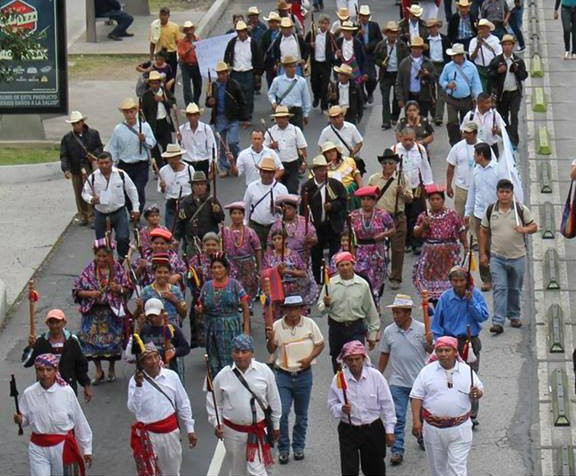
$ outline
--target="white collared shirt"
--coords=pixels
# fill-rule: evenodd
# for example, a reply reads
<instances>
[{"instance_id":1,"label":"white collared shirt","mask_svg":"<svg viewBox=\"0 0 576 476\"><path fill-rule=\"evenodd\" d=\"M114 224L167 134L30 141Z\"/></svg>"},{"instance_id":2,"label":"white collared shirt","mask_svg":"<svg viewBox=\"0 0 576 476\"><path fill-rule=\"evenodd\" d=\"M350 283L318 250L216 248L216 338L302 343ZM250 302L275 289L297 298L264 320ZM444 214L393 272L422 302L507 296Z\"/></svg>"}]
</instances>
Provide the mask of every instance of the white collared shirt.
<instances>
[{"instance_id":1,"label":"white collared shirt","mask_svg":"<svg viewBox=\"0 0 576 476\"><path fill-rule=\"evenodd\" d=\"M318 183L314 178L314 182L319 191L322 206L321 207L321 217L320 222L323 223L326 221L326 214L325 210L324 205L326 202L326 189L328 185L328 179L327 181L323 183Z\"/></svg>"},{"instance_id":2,"label":"white collared shirt","mask_svg":"<svg viewBox=\"0 0 576 476\"><path fill-rule=\"evenodd\" d=\"M470 392L471 382L470 368L467 364L457 361L453 369L452 378L453 383L452 388L448 388L446 370L436 361L425 366L420 372L414 383L409 397L423 400L423 407L434 416L448 418L462 416L471 410ZM483 385L474 372L474 385L483 391Z\"/></svg>"},{"instance_id":3,"label":"white collared shirt","mask_svg":"<svg viewBox=\"0 0 576 476\"><path fill-rule=\"evenodd\" d=\"M19 400L20 409L23 419L22 426L30 426L34 433L43 434L65 434L74 429L75 437L83 454L92 455L92 431L76 397L70 385L62 386L55 382L49 389L45 389L37 382L25 389Z\"/></svg>"},{"instance_id":4,"label":"white collared shirt","mask_svg":"<svg viewBox=\"0 0 576 476\"><path fill-rule=\"evenodd\" d=\"M260 179L249 184L245 192L243 200L245 204L245 224L248 224L250 220L262 225L271 225L275 220L277 216L276 210L272 211L273 206L275 206L275 197L282 194L288 194L287 188L281 183L275 180L269 185L264 185ZM272 187L272 193L268 192ZM264 196L266 197L262 200L259 199Z\"/></svg>"},{"instance_id":5,"label":"white collared shirt","mask_svg":"<svg viewBox=\"0 0 576 476\"><path fill-rule=\"evenodd\" d=\"M475 122L478 127L478 141L487 143L488 145L492 145L502 141L502 136L493 134L492 130L494 126L501 129L503 120L500 114L495 108L491 108L482 115L477 106L473 111L469 111L465 116L461 124L461 131L467 122Z\"/></svg>"},{"instance_id":6,"label":"white collared shirt","mask_svg":"<svg viewBox=\"0 0 576 476\"><path fill-rule=\"evenodd\" d=\"M512 56L508 58L504 55L504 59L506 63L507 72L504 80L503 91L517 91L518 87L515 75L510 70L510 68L513 63L513 58Z\"/></svg>"},{"instance_id":7,"label":"white collared shirt","mask_svg":"<svg viewBox=\"0 0 576 476\"><path fill-rule=\"evenodd\" d=\"M324 342L324 338L317 324L311 319L305 316L301 316L299 323L293 328L287 325L284 318L278 320L273 324L274 338L274 343L279 349L277 353L277 357L275 363L276 366L288 371L297 371L301 367L289 368L286 363L286 345L294 342L311 341L312 347ZM316 363L315 359L311 361L312 365Z\"/></svg>"},{"instance_id":8,"label":"white collared shirt","mask_svg":"<svg viewBox=\"0 0 576 476\"><path fill-rule=\"evenodd\" d=\"M384 376L374 367L364 365L360 379L355 378L346 366L343 371L347 384L347 398L352 407L350 418L352 425L356 426L369 424L382 416L384 417L384 426L387 434L393 433L396 421L395 407L388 384ZM342 412L342 407L345 403L342 390L337 387L337 376L333 376L328 398L328 407L333 417L345 423L349 423L348 416Z\"/></svg>"},{"instance_id":9,"label":"white collared shirt","mask_svg":"<svg viewBox=\"0 0 576 476\"><path fill-rule=\"evenodd\" d=\"M236 162L239 176L245 175L245 184L246 186L255 181L260 179L259 171L257 167L263 157L273 157L276 166L279 170L283 170L284 168L277 154L274 150L264 146L260 152L256 152L251 146L239 152Z\"/></svg>"},{"instance_id":10,"label":"white collared shirt","mask_svg":"<svg viewBox=\"0 0 576 476\"><path fill-rule=\"evenodd\" d=\"M264 143L268 148L271 143L270 135L271 135L278 144L277 152L281 162L288 163L300 160L299 157L298 150L307 147L307 143L302 131L299 127L289 123L283 130L275 124L274 126L270 128L270 134L265 134L265 139Z\"/></svg>"},{"instance_id":11,"label":"white collared shirt","mask_svg":"<svg viewBox=\"0 0 576 476\"><path fill-rule=\"evenodd\" d=\"M242 72L249 71L253 69L252 62L251 39L249 36L245 41L242 41L237 37L234 46L234 63L232 66L233 71Z\"/></svg>"},{"instance_id":12,"label":"white collared shirt","mask_svg":"<svg viewBox=\"0 0 576 476\"><path fill-rule=\"evenodd\" d=\"M239 425L252 425L252 411L250 402L253 397L234 373L235 365L224 367L213 380L214 394L221 423L223 418ZM252 359L251 363L242 375L252 390L265 405L269 404L272 410L272 418L274 429L279 429L282 408L278 390L273 372L267 365ZM208 392L206 396L206 407L210 424L216 428L217 422L212 395ZM258 403L254 401L258 423L264 419L264 412Z\"/></svg>"},{"instance_id":13,"label":"white collared shirt","mask_svg":"<svg viewBox=\"0 0 576 476\"><path fill-rule=\"evenodd\" d=\"M495 35L489 34L489 36L483 39L483 43L480 47L474 62L478 66L488 67L494 57L502 53L502 49L500 44L500 40ZM471 55L475 51L478 44L478 37L476 36L471 39L469 46L469 54Z\"/></svg>"},{"instance_id":14,"label":"white collared shirt","mask_svg":"<svg viewBox=\"0 0 576 476\"><path fill-rule=\"evenodd\" d=\"M343 57L346 61L350 60L354 54L354 43L353 39L348 40L344 39L343 40L342 45L342 49L341 49Z\"/></svg>"},{"instance_id":15,"label":"white collared shirt","mask_svg":"<svg viewBox=\"0 0 576 476\"><path fill-rule=\"evenodd\" d=\"M315 54L314 59L318 62L326 62L326 50L327 32L318 31L315 40L315 44L314 48Z\"/></svg>"},{"instance_id":16,"label":"white collared shirt","mask_svg":"<svg viewBox=\"0 0 576 476\"><path fill-rule=\"evenodd\" d=\"M474 153L474 144L468 144L464 138L451 148L446 159L447 163L455 167L454 172L454 185L464 190L468 190L473 170L475 166Z\"/></svg>"},{"instance_id":17,"label":"white collared shirt","mask_svg":"<svg viewBox=\"0 0 576 476\"><path fill-rule=\"evenodd\" d=\"M342 128L337 130L338 133L347 144L352 149L359 143L363 142L363 138L354 124L344 121ZM318 145L320 149L325 142L330 141L339 146L343 155L349 156L350 152L332 129L331 125L329 125L323 129L318 140Z\"/></svg>"},{"instance_id":18,"label":"white collared shirt","mask_svg":"<svg viewBox=\"0 0 576 476\"><path fill-rule=\"evenodd\" d=\"M410 20L408 22L409 26L409 30L410 38L411 42L415 38L420 36L419 26L419 22L418 21L414 22Z\"/></svg>"},{"instance_id":19,"label":"white collared shirt","mask_svg":"<svg viewBox=\"0 0 576 476\"><path fill-rule=\"evenodd\" d=\"M292 56L299 61L301 60L301 56L299 44L297 39L295 35L291 35L287 37L282 34L280 42L280 50L281 58L288 56Z\"/></svg>"},{"instance_id":20,"label":"white collared shirt","mask_svg":"<svg viewBox=\"0 0 576 476\"><path fill-rule=\"evenodd\" d=\"M433 183L432 169L428 160L426 149L422 146L415 143L409 151L405 149L400 141L393 149L403 160L403 171L410 185L414 189L420 185L420 174L424 185L429 185Z\"/></svg>"},{"instance_id":21,"label":"white collared shirt","mask_svg":"<svg viewBox=\"0 0 576 476\"><path fill-rule=\"evenodd\" d=\"M177 199L180 195L180 198L184 198L192 193L191 184L190 182L193 176L195 171L193 167L187 164L183 164L184 168L176 173L168 163L159 170L159 178L164 181L166 185L164 196L165 199ZM160 181L158 179L157 186L158 192L161 192ZM183 192L180 194L180 190Z\"/></svg>"},{"instance_id":22,"label":"white collared shirt","mask_svg":"<svg viewBox=\"0 0 576 476\"><path fill-rule=\"evenodd\" d=\"M212 159L212 150L217 150L216 140L213 132L210 126L200 121L199 121L196 130L193 132L189 122L180 126L179 130L182 137L182 148L186 150L186 152L182 158L184 162L191 163Z\"/></svg>"},{"instance_id":23,"label":"white collared shirt","mask_svg":"<svg viewBox=\"0 0 576 476\"><path fill-rule=\"evenodd\" d=\"M101 213L108 214L116 211L125 205L125 195L127 195L131 202L133 211L138 211L139 207L139 201L137 189L127 173L118 169L113 166L109 179L106 179L99 169L94 171L87 179L84 184L82 192L82 197L87 203L91 204L95 195L98 195L101 203L94 205L94 208ZM123 174L123 179L120 174Z\"/></svg>"},{"instance_id":24,"label":"white collared shirt","mask_svg":"<svg viewBox=\"0 0 576 476\"><path fill-rule=\"evenodd\" d=\"M147 424L163 420L175 413L175 407L178 418L186 433L194 433L194 421L192 417L192 412L188 396L176 372L165 368L161 368L160 373L154 378L154 382L163 390L173 403L174 408L170 403L166 397L155 388L145 379L141 387L137 387L133 376L130 378L128 392L128 400L127 404L128 408L135 416L138 422Z\"/></svg>"},{"instance_id":25,"label":"white collared shirt","mask_svg":"<svg viewBox=\"0 0 576 476\"><path fill-rule=\"evenodd\" d=\"M338 83L339 95L339 105L342 107L349 107L349 103L350 83L343 84L340 82Z\"/></svg>"},{"instance_id":26,"label":"white collared shirt","mask_svg":"<svg viewBox=\"0 0 576 476\"><path fill-rule=\"evenodd\" d=\"M429 44L429 57L432 62L444 62L444 57L442 43L442 38L440 34L434 36L428 36Z\"/></svg>"},{"instance_id":27,"label":"white collared shirt","mask_svg":"<svg viewBox=\"0 0 576 476\"><path fill-rule=\"evenodd\" d=\"M166 119L167 115L167 111L166 108L162 102L157 102L157 112L156 119L159 120ZM162 98L164 97L164 92L161 87L155 94L155 96Z\"/></svg>"}]
</instances>

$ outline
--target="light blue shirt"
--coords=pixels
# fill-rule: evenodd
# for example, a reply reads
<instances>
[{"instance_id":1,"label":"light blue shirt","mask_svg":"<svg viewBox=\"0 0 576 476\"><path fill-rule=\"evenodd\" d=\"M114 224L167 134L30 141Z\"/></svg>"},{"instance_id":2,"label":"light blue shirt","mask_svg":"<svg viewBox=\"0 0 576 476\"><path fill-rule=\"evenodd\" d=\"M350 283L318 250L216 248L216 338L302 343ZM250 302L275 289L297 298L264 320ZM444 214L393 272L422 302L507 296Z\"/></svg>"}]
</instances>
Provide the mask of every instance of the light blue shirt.
<instances>
[{"instance_id":1,"label":"light blue shirt","mask_svg":"<svg viewBox=\"0 0 576 476\"><path fill-rule=\"evenodd\" d=\"M472 95L475 99L483 90L478 71L476 67L472 62L465 60L461 66L452 61L445 65L439 79L439 83L442 89L450 96L456 99L462 99ZM451 90L446 87L450 82L456 82L456 88Z\"/></svg>"},{"instance_id":2,"label":"light blue shirt","mask_svg":"<svg viewBox=\"0 0 576 476\"><path fill-rule=\"evenodd\" d=\"M397 46L397 42L393 42L395 43L391 47L390 43L387 43L388 55L388 66L386 70L388 72L397 72L398 70L398 66L397 49L396 51Z\"/></svg>"},{"instance_id":3,"label":"light blue shirt","mask_svg":"<svg viewBox=\"0 0 576 476\"><path fill-rule=\"evenodd\" d=\"M411 56L410 59L410 92L413 93L420 93L421 88L420 79L418 78L418 74L421 70L423 61L423 57L415 58Z\"/></svg>"},{"instance_id":4,"label":"light blue shirt","mask_svg":"<svg viewBox=\"0 0 576 476\"><path fill-rule=\"evenodd\" d=\"M441 295L435 309L431 329L435 340L443 336L462 337L467 335L467 325L470 325L471 335L476 336L481 332L481 323L487 320L489 315L486 302L480 290L476 286L472 290L472 296L471 300L459 296L455 293L453 288L448 289Z\"/></svg>"},{"instance_id":5,"label":"light blue shirt","mask_svg":"<svg viewBox=\"0 0 576 476\"><path fill-rule=\"evenodd\" d=\"M311 99L306 80L302 77L297 75L291 79L284 74L283 74L274 78L274 79L268 92L268 97L271 104L283 105L288 106L301 107L303 111L303 116L308 118L311 108ZM280 103L278 99L282 97L294 81L298 82Z\"/></svg>"},{"instance_id":6,"label":"light blue shirt","mask_svg":"<svg viewBox=\"0 0 576 476\"><path fill-rule=\"evenodd\" d=\"M110 138L104 149L111 154L115 165L120 161L127 163L136 163L142 161L148 161L149 157L149 149L152 149L156 144L156 140L150 126L147 122L142 122L142 132L145 136L145 142L143 143L140 152L140 142L138 137L139 127L138 122L132 127L128 126L125 121L116 125Z\"/></svg>"},{"instance_id":7,"label":"light blue shirt","mask_svg":"<svg viewBox=\"0 0 576 476\"><path fill-rule=\"evenodd\" d=\"M479 219L482 219L486 208L492 203L496 202L497 198L497 191L496 187L499 180L503 177L497 162L494 158L485 168L477 164L473 171L465 208L465 216L474 216Z\"/></svg>"}]
</instances>

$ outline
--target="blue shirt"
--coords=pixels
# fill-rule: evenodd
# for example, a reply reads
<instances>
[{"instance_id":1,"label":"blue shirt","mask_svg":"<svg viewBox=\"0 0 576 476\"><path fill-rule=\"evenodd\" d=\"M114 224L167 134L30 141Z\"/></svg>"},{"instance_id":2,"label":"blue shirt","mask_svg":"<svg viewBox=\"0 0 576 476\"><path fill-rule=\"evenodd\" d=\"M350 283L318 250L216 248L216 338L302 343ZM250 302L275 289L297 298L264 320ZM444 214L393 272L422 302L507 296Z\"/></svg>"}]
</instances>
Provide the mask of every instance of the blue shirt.
<instances>
[{"instance_id":1,"label":"blue shirt","mask_svg":"<svg viewBox=\"0 0 576 476\"><path fill-rule=\"evenodd\" d=\"M492 203L496 202L497 198L497 191L496 186L498 181L504 177L496 160L493 158L485 168L477 164L473 170L466 203L465 208L465 216L474 216L479 219L482 219L486 208Z\"/></svg>"},{"instance_id":2,"label":"blue shirt","mask_svg":"<svg viewBox=\"0 0 576 476\"><path fill-rule=\"evenodd\" d=\"M446 64L439 78L439 83L444 92L456 99L468 98L471 94L475 99L483 90L478 71L476 67L472 62L465 60L462 65L458 65L452 61ZM451 90L447 88L448 83L456 82L456 88Z\"/></svg>"},{"instance_id":3,"label":"blue shirt","mask_svg":"<svg viewBox=\"0 0 576 476\"><path fill-rule=\"evenodd\" d=\"M444 336L463 337L467 335L467 325L470 325L471 335L476 336L481 332L481 323L488 319L488 311L486 302L481 292L476 286L472 290L472 298L470 301L464 297L460 297L455 293L453 288L447 290L441 295L435 309L431 329L434 339Z\"/></svg>"},{"instance_id":4,"label":"blue shirt","mask_svg":"<svg viewBox=\"0 0 576 476\"><path fill-rule=\"evenodd\" d=\"M311 109L311 99L306 80L302 77L297 75L293 78L288 78L284 73L274 79L268 92L268 96L270 103L280 105L299 107L302 108L304 117L308 117ZM296 84L285 97L283 97L294 81L296 81ZM282 97L282 101L277 101Z\"/></svg>"},{"instance_id":5,"label":"blue shirt","mask_svg":"<svg viewBox=\"0 0 576 476\"><path fill-rule=\"evenodd\" d=\"M152 149L157 143L150 125L146 122L142 122L142 132L145 136L145 141L140 148L140 141L137 135L139 131L138 121L134 126L130 126L125 122L116 125L108 142L104 149L111 154L115 165L120 161L127 163L136 163L142 161L148 161L149 157L149 149Z\"/></svg>"},{"instance_id":6,"label":"blue shirt","mask_svg":"<svg viewBox=\"0 0 576 476\"><path fill-rule=\"evenodd\" d=\"M460 40L465 40L471 38L473 35L474 37L471 25L471 20L469 15L461 16L458 26L458 33L457 38Z\"/></svg>"},{"instance_id":7,"label":"blue shirt","mask_svg":"<svg viewBox=\"0 0 576 476\"><path fill-rule=\"evenodd\" d=\"M411 56L410 59L410 63L411 67L410 72L410 84L409 89L411 93L420 93L421 88L420 79L418 78L418 74L421 70L423 61L423 57L415 58Z\"/></svg>"},{"instance_id":8,"label":"blue shirt","mask_svg":"<svg viewBox=\"0 0 576 476\"><path fill-rule=\"evenodd\" d=\"M218 81L214 83L216 86L216 92L217 104L216 115L225 115L225 99L226 83L222 83Z\"/></svg>"}]
</instances>

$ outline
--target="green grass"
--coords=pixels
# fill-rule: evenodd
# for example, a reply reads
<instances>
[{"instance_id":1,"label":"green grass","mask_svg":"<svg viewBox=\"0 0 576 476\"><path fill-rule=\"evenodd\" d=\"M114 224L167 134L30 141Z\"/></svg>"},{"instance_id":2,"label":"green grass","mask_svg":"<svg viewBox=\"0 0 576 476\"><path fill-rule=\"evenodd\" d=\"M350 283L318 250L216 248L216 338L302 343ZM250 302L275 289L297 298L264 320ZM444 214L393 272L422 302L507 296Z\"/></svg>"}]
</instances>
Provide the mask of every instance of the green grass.
<instances>
[{"instance_id":1,"label":"green grass","mask_svg":"<svg viewBox=\"0 0 576 476\"><path fill-rule=\"evenodd\" d=\"M91 79L95 80L102 79L126 79L126 75L132 75L135 83L138 76L136 69L137 65L147 60L147 54L143 53L142 55L69 55L68 59L68 63L70 78L78 80L85 79Z\"/></svg>"},{"instance_id":2,"label":"green grass","mask_svg":"<svg viewBox=\"0 0 576 476\"><path fill-rule=\"evenodd\" d=\"M35 164L50 162L54 162L59 160L59 148L56 146L49 146L51 147L25 148L16 148L6 147L0 148L0 166L5 165L12 165Z\"/></svg>"}]
</instances>

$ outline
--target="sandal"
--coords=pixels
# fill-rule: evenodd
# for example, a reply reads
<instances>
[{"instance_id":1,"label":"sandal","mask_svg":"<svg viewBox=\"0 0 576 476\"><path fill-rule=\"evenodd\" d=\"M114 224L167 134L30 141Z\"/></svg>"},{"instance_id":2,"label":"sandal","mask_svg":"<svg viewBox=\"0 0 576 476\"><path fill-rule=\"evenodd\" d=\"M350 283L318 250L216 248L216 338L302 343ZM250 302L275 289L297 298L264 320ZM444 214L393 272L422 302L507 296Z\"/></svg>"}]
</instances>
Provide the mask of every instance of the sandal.
<instances>
[{"instance_id":1,"label":"sandal","mask_svg":"<svg viewBox=\"0 0 576 476\"><path fill-rule=\"evenodd\" d=\"M110 373L106 381L109 383L112 383L116 381L117 379L118 378L114 375L110 375Z\"/></svg>"},{"instance_id":2,"label":"sandal","mask_svg":"<svg viewBox=\"0 0 576 476\"><path fill-rule=\"evenodd\" d=\"M97 377L91 380L91 385L94 386L100 385L106 381L105 376L103 371L99 377L97 373Z\"/></svg>"}]
</instances>

